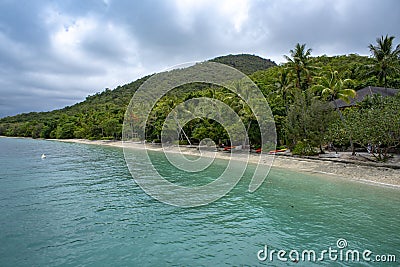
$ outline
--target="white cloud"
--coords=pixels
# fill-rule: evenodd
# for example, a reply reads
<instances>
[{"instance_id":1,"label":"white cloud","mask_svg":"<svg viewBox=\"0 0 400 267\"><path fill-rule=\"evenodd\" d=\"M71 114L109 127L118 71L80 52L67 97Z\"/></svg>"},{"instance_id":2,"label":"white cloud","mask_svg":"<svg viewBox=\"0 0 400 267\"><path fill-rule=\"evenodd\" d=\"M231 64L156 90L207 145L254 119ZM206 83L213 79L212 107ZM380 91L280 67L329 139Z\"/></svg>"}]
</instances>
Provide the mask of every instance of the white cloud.
<instances>
[{"instance_id":1,"label":"white cloud","mask_svg":"<svg viewBox=\"0 0 400 267\"><path fill-rule=\"evenodd\" d=\"M61 69L57 73L47 74L34 74L38 76L42 75L44 80L48 82L49 87L56 88L63 86L67 83L74 88L79 88L87 94L88 90L96 91L106 87L113 88L121 84L129 82L135 77L146 74L145 70L138 59L138 49L135 39L123 27L109 20L104 20L96 16L78 17L73 18L59 15L60 16L50 16L52 20L48 20L49 29L53 31L49 33L50 39L50 50L54 59L58 65L62 65L66 68L72 68L73 76L69 73L63 74L66 70ZM78 70L73 73L73 69Z\"/></svg>"},{"instance_id":2,"label":"white cloud","mask_svg":"<svg viewBox=\"0 0 400 267\"><path fill-rule=\"evenodd\" d=\"M43 1L28 1L25 6L12 2L0 2L2 13L0 20L0 88L1 92L0 117L28 110L46 110L71 104L107 87L112 88L183 62L200 61L222 55L238 53L256 54L280 62L284 61L282 54L288 54L297 42L304 43L313 50L313 55L323 54L352 53L368 54L368 44L381 34L396 35L396 45L400 38L398 13L400 2L395 0L326 0L322 1L274 0L215 0L135 1L127 0L79 1ZM22 96L30 101L19 104Z\"/></svg>"},{"instance_id":3,"label":"white cloud","mask_svg":"<svg viewBox=\"0 0 400 267\"><path fill-rule=\"evenodd\" d=\"M210 21L215 22L215 26L217 27L218 23L227 24L237 32L240 32L244 23L249 19L249 0L222 0L218 1L210 0L195 1L189 0L176 0L175 2L177 15L177 19L181 27L186 30L191 30L195 21L198 17L206 17L208 12L212 16L209 16Z\"/></svg>"}]
</instances>

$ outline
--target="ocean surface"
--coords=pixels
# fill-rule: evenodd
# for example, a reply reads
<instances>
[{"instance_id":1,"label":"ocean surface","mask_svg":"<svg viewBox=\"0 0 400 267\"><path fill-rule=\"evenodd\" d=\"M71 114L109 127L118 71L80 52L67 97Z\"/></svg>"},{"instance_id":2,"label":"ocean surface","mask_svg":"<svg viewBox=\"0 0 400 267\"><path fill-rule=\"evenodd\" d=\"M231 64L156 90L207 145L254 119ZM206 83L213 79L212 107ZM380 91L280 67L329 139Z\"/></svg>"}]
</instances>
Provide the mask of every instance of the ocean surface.
<instances>
[{"instance_id":1,"label":"ocean surface","mask_svg":"<svg viewBox=\"0 0 400 267\"><path fill-rule=\"evenodd\" d=\"M400 266L400 190L374 186L339 179L309 174L302 174L274 168L263 185L254 193L247 192L251 176L251 166L237 185L228 195L208 205L194 208L179 208L162 203L145 194L131 177L125 162L122 149L117 148L39 140L0 138L0 266L333 266ZM203 176L189 175L185 183L200 184L223 170L224 164L222 160L216 162ZM337 250L336 259L329 259L326 253L323 261L301 260L301 253L305 250L314 250L319 258L321 251L330 249ZM168 164L160 153L152 153L152 157L158 164L157 168L165 175L180 177L181 173ZM371 261L346 261L344 256L347 250L370 251L369 257ZM376 255L396 255L396 262L377 263L372 261ZM287 253L279 260L276 253L266 257L273 250L283 250ZM297 263L294 250L300 255ZM41 159L42 152L47 155L47 159Z\"/></svg>"}]
</instances>

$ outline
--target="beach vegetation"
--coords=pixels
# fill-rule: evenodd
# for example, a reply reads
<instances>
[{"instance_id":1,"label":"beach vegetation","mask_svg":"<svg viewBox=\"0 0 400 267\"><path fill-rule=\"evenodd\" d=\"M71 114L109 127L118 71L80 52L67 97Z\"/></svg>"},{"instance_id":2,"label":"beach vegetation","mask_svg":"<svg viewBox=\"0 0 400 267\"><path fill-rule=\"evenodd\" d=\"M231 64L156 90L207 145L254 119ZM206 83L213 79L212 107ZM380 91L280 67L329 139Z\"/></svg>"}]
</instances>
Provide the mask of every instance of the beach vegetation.
<instances>
[{"instance_id":1,"label":"beach vegetation","mask_svg":"<svg viewBox=\"0 0 400 267\"><path fill-rule=\"evenodd\" d=\"M343 121L338 121L331 126L329 138L334 142L345 140L352 136L354 143L364 148L378 161L387 161L391 156L390 151L394 152L399 146L400 142L400 94L394 97L383 97L376 95L372 98L367 98L356 108L347 109L344 115L346 123L346 127Z\"/></svg>"},{"instance_id":2,"label":"beach vegetation","mask_svg":"<svg viewBox=\"0 0 400 267\"><path fill-rule=\"evenodd\" d=\"M291 142L286 144L295 152L292 153L297 153L301 155L307 155L314 154L314 148L319 148L320 153L324 153L322 147L326 140L324 138L332 122L336 120L338 116L333 107L327 104L319 99L314 97L310 92L306 93L299 93L294 102L289 109L286 119L285 127L287 139Z\"/></svg>"},{"instance_id":3,"label":"beach vegetation","mask_svg":"<svg viewBox=\"0 0 400 267\"><path fill-rule=\"evenodd\" d=\"M399 148L399 97L381 98L371 98L346 109L340 109L333 100L340 99L347 101L354 98L357 91L368 86L380 86L400 88L399 55L399 45L395 46L393 36L378 37L376 45L369 45L371 57L354 54L331 56L313 56L311 48L299 43L284 57L288 61L277 66L274 62L252 55L231 55L219 57L212 60L236 68L248 75L259 88L267 100L273 114L277 133L277 146L290 147L295 154L308 155L316 153L323 153L324 146L331 144L344 148L356 146L366 148L373 147L373 154L376 160L386 160L392 152ZM55 111L26 113L0 119L0 135L40 138L73 138L117 140L122 139L122 126L126 109L134 93L151 76L147 76L112 90L107 88L103 91L89 96L82 102ZM254 148L266 147L261 142L261 134L255 116L243 99L225 88L206 83L190 83L178 87L163 96L152 109L146 125L146 136L137 137L152 142L160 142L163 124L168 115L175 107L189 99L204 97L217 99L232 108L243 121L249 136L247 143ZM231 145L226 129L216 120L204 118L196 118L183 125L180 135L180 144L197 144L205 138L210 138L217 144ZM218 119L218 112L210 110L214 116Z\"/></svg>"}]
</instances>

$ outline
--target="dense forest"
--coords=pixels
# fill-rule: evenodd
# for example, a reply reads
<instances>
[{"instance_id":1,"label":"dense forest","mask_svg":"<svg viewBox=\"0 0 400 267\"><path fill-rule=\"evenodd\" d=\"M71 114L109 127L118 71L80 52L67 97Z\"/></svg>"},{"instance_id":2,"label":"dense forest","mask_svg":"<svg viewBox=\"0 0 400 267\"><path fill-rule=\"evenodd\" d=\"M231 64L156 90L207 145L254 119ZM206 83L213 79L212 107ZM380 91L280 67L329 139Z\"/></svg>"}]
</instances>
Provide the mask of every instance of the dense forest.
<instances>
[{"instance_id":1,"label":"dense forest","mask_svg":"<svg viewBox=\"0 0 400 267\"><path fill-rule=\"evenodd\" d=\"M230 66L239 70L244 74L249 75L257 71L261 70L265 70L276 65L274 62L267 59L264 59L258 56L254 55L244 54L239 55L230 55L218 57L211 60L210 61L219 63L224 64Z\"/></svg>"},{"instance_id":2,"label":"dense forest","mask_svg":"<svg viewBox=\"0 0 400 267\"><path fill-rule=\"evenodd\" d=\"M222 63L236 68L249 76L260 89L267 100L274 116L277 132L278 146L290 147L295 154L308 155L323 152L323 146L350 148L354 151L355 147L372 148L377 160L386 160L389 156L389 152L398 149L400 141L400 95L393 97L372 96L350 108L339 109L332 100L341 99L347 102L356 96L358 90L368 86L391 88L400 88L400 46L393 43L394 36L382 36L369 46L372 55L368 57L355 54L332 56L312 56L312 50L304 44L297 44L285 57L287 62L278 66L274 62L252 55L230 55L216 58L211 61ZM62 109L49 112L27 113L0 119L0 135L44 138L121 139L122 127L125 111L134 93L150 76L146 76L131 83L87 97L85 101ZM254 148L262 147L258 125L256 119L242 99L226 89L209 84L193 83L176 88L160 99L153 109L147 124L146 140L153 142L159 142L163 121L172 109L188 99L199 97L215 98L229 105L241 118L248 127L249 143ZM230 142L227 134L221 125L215 121L206 119L196 119L183 126L187 139L182 138L182 143L190 142L195 143L206 137L213 139L215 143Z\"/></svg>"}]
</instances>

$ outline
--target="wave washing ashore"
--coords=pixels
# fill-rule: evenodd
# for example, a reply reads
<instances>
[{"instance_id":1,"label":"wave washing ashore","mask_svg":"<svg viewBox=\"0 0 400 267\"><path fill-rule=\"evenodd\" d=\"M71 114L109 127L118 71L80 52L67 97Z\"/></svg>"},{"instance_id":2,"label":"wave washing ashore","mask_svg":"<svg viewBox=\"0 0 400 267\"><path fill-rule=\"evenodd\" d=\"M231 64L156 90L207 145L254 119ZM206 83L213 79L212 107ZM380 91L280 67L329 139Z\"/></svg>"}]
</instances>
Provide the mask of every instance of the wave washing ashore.
<instances>
[{"instance_id":1,"label":"wave washing ashore","mask_svg":"<svg viewBox=\"0 0 400 267\"><path fill-rule=\"evenodd\" d=\"M283 155L275 156L273 163L273 167L289 169L300 172L313 173L344 179L349 179L364 183L382 186L388 186L400 189L400 158L395 158L392 168L384 165L358 161L349 159L348 153L339 153L339 157L318 159L320 158L301 158ZM123 147L122 141L112 141L77 139L50 139L57 141L76 143L97 145L119 147ZM195 148L181 147L169 148L168 152L183 153L189 155L199 155L199 151ZM148 144L145 146L139 143L129 143L129 147L137 149L145 149L156 151L161 151L164 149L161 146ZM218 152L215 157L221 159L230 159L230 153ZM249 163L258 163L259 159L258 154L250 154ZM243 154L237 153L232 153L234 160L247 160L247 157L243 157ZM215 153L202 151L202 156L211 156Z\"/></svg>"}]
</instances>

